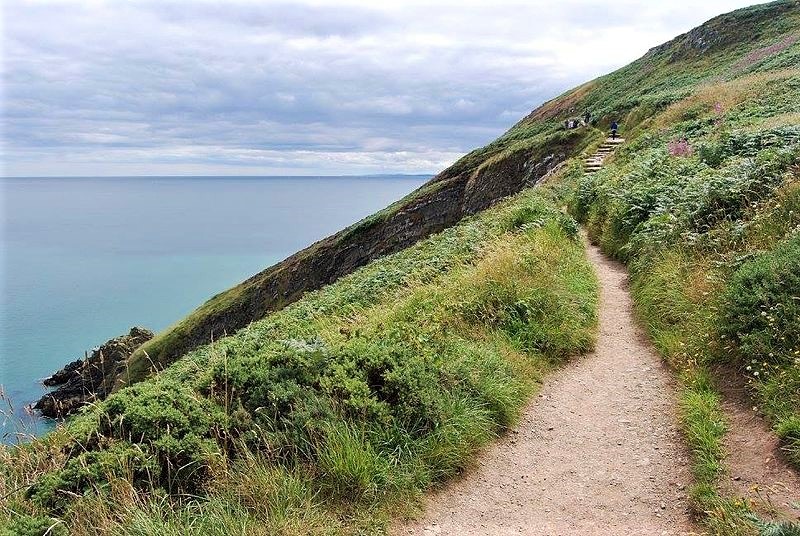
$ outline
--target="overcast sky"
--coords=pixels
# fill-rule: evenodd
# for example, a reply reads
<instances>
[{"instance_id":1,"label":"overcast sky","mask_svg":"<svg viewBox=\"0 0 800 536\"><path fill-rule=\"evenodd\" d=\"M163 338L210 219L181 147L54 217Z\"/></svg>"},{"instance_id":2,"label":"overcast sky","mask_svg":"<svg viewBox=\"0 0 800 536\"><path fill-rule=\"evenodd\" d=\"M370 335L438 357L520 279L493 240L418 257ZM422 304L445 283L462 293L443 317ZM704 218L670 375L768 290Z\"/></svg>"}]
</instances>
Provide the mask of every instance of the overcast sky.
<instances>
[{"instance_id":1,"label":"overcast sky","mask_svg":"<svg viewBox=\"0 0 800 536\"><path fill-rule=\"evenodd\" d=\"M2 52L3 174L9 176L150 175L218 175L428 173L439 171L465 152L494 139L537 105L577 84L624 65L656 46L716 15L751 3L739 0L718 0L662 2L623 0L396 2L361 1L257 2L28 2L2 1Z\"/></svg>"}]
</instances>

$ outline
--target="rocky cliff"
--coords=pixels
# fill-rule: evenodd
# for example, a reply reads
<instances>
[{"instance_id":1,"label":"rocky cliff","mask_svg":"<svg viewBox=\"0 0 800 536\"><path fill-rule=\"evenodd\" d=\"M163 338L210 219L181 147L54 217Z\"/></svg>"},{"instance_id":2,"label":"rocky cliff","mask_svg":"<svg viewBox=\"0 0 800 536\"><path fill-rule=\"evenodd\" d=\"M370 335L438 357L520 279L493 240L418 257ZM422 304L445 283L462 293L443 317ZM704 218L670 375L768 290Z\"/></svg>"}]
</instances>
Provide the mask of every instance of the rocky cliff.
<instances>
[{"instance_id":1,"label":"rocky cliff","mask_svg":"<svg viewBox=\"0 0 800 536\"><path fill-rule=\"evenodd\" d=\"M133 327L128 334L113 338L97 348L87 358L75 360L43 381L44 385L57 388L41 398L33 407L49 417L61 417L74 412L83 406L95 400L105 398L110 392L126 361L138 347L153 338L154 334L149 330L139 327Z\"/></svg>"}]
</instances>

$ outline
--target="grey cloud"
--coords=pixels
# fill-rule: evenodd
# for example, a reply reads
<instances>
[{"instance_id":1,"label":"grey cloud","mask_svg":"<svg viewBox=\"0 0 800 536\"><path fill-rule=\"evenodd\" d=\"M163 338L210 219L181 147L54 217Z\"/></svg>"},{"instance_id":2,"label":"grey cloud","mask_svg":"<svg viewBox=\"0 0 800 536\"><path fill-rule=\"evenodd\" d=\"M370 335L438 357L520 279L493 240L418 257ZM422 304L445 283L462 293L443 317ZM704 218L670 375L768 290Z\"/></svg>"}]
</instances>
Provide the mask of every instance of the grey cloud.
<instances>
[{"instance_id":1,"label":"grey cloud","mask_svg":"<svg viewBox=\"0 0 800 536\"><path fill-rule=\"evenodd\" d=\"M653 45L652 27L667 19L665 38L689 28L678 24L687 18L642 4L638 13L632 0L608 8L600 0L561 8L523 5L395 7L383 10L368 4L331 7L298 3L200 3L190 2L112 3L5 3L3 111L7 174L78 174L163 173L198 173L243 172L267 174L295 170L311 173L434 172L462 153L493 139L536 105L575 84L633 59ZM620 24L641 28L642 41L598 52ZM572 56L564 56L576 43L587 48Z\"/></svg>"}]
</instances>

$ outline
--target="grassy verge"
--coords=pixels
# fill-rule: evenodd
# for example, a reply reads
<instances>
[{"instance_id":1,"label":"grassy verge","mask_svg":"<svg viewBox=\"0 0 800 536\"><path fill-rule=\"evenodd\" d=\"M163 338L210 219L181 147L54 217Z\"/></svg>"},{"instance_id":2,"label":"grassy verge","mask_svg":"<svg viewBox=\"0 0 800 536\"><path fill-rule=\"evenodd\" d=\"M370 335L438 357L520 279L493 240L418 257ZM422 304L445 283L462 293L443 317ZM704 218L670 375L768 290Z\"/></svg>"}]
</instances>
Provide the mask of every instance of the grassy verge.
<instances>
[{"instance_id":1,"label":"grassy verge","mask_svg":"<svg viewBox=\"0 0 800 536\"><path fill-rule=\"evenodd\" d=\"M522 407L545 373L570 355L591 349L596 321L596 281L576 235L577 225L539 192L530 191L398 254L382 259L225 339L192 352L153 379L122 390L51 435L28 446L0 451L3 463L0 472L0 520L12 533L129 534L283 534L306 533L334 534L383 530L391 517L411 512L422 491L465 468L477 450L514 423Z\"/></svg>"}]
</instances>

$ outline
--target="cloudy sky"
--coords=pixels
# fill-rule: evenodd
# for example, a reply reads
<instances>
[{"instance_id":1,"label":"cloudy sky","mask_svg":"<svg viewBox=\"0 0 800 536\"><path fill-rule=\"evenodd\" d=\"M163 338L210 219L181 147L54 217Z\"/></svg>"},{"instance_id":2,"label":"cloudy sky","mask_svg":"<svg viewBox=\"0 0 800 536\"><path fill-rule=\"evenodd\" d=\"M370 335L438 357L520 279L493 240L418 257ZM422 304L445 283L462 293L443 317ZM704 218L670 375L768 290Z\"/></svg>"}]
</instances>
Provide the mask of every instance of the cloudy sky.
<instances>
[{"instance_id":1,"label":"cloudy sky","mask_svg":"<svg viewBox=\"0 0 800 536\"><path fill-rule=\"evenodd\" d=\"M746 0L718 0L661 2L621 0L387 2L369 1L238 2L122 1L2 1L2 173L7 176L356 174L373 173L428 173L438 171L469 150L492 140L540 103L581 82L628 63L653 47L716 15L751 3Z\"/></svg>"}]
</instances>

